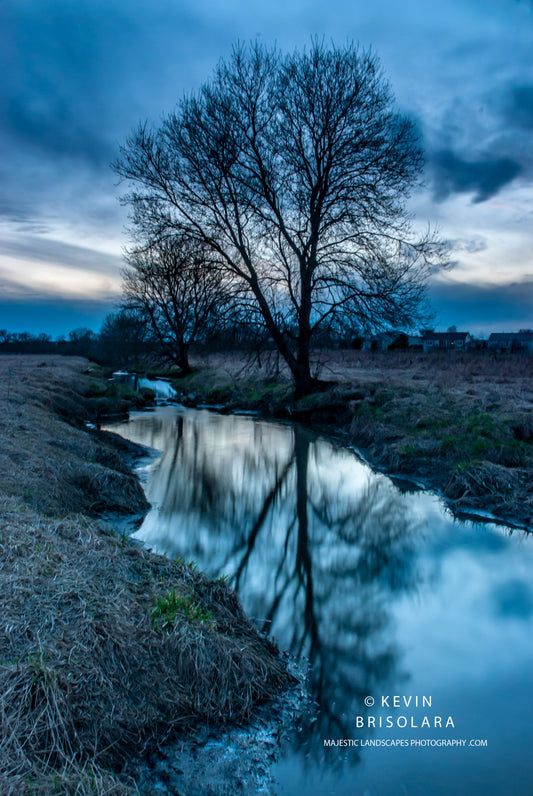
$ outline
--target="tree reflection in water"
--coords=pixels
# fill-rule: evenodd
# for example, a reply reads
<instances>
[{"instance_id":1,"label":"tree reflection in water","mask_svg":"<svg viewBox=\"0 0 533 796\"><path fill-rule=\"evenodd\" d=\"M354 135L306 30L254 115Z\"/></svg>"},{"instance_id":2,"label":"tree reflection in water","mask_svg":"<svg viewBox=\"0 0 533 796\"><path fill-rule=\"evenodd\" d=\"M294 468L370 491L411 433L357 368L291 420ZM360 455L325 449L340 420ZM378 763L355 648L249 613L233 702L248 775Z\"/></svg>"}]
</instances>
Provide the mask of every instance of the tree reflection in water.
<instances>
[{"instance_id":1,"label":"tree reflection in water","mask_svg":"<svg viewBox=\"0 0 533 796\"><path fill-rule=\"evenodd\" d=\"M323 738L356 738L355 715L364 714L364 696L384 692L402 677L387 610L392 593L416 588L415 551L420 525L399 492L387 478L374 473L350 451L336 447L305 428L257 421L248 418L169 408L152 414L137 415L117 429L126 437L164 451L152 469L146 490L153 507L137 534L151 547L170 556L196 560L209 575L228 574L248 613L287 650L310 661L310 685L314 703L291 742L317 761L324 756ZM336 752L327 764L341 764L343 757Z\"/></svg>"}]
</instances>

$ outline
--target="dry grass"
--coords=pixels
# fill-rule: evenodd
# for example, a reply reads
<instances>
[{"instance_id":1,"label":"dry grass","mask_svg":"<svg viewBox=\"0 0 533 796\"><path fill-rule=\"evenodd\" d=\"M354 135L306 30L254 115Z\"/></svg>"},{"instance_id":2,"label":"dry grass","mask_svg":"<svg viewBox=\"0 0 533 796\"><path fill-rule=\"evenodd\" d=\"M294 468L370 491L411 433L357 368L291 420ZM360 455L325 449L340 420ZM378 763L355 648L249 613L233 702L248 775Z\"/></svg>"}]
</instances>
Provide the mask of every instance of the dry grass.
<instances>
[{"instance_id":1,"label":"dry grass","mask_svg":"<svg viewBox=\"0 0 533 796\"><path fill-rule=\"evenodd\" d=\"M341 389L392 387L410 388L419 393L446 391L485 406L495 402L531 412L533 405L533 357L527 354L499 355L484 353L394 351L383 353L364 352L351 349L316 352L312 366L313 375L332 382ZM175 381L177 388L184 395L192 393L203 399L213 392L227 398L237 391L245 400L247 390L254 391L268 386L286 390L285 400L290 386L290 375L278 356L271 352L262 355L260 368L256 358L235 353L204 355L194 363L197 369L191 376Z\"/></svg>"},{"instance_id":2,"label":"dry grass","mask_svg":"<svg viewBox=\"0 0 533 796\"><path fill-rule=\"evenodd\" d=\"M253 705L278 691L286 681L286 672L270 643L257 634L244 615L234 593L222 582L210 582L186 565L155 556L106 531L102 525L81 515L48 521L10 499L0 509L2 632L0 639L1 740L0 759L5 781L16 786L31 779L34 794L53 792L49 784L80 767L84 779L89 766L121 768L132 754L138 754L173 731L198 720L217 722L248 717ZM174 589L213 617L208 623L178 612L172 623L163 630L152 623L152 612L157 598ZM95 792L108 793L103 784Z\"/></svg>"},{"instance_id":3,"label":"dry grass","mask_svg":"<svg viewBox=\"0 0 533 796\"><path fill-rule=\"evenodd\" d=\"M52 514L74 510L94 515L104 510L123 513L144 511L148 506L142 490L121 456L127 448L123 442L95 430L89 433L83 422L92 418L91 400L85 397L93 381L100 378L97 372L86 373L88 362L79 358L4 356L0 357L0 493L17 496L38 510Z\"/></svg>"},{"instance_id":4,"label":"dry grass","mask_svg":"<svg viewBox=\"0 0 533 796\"><path fill-rule=\"evenodd\" d=\"M531 428L533 405L533 358L529 356L494 356L470 354L430 355L411 358L406 353L392 356L387 375L384 368L386 354L376 358L376 369L366 368L362 382L367 388L362 399L354 403L350 430L355 442L363 447L371 459L390 470L420 477L443 492L457 509L489 511L504 519L530 527L533 522L533 450Z\"/></svg>"},{"instance_id":5,"label":"dry grass","mask_svg":"<svg viewBox=\"0 0 533 796\"><path fill-rule=\"evenodd\" d=\"M85 366L82 361L48 364L34 384L33 364L29 358L16 358L7 392L4 375L5 413L1 423L10 437L2 447L0 518L0 793L5 794L135 794L136 786L128 775L128 760L196 721L224 722L247 717L255 704L278 692L287 681L286 669L272 644L256 632L244 614L235 594L222 582L210 582L182 562L173 562L142 550L92 518L72 512L91 477L106 496L106 482L97 480L101 468L119 462L113 449L79 428L69 426L55 415L63 378L75 377ZM153 622L153 610L174 589L176 610L165 622ZM20 469L12 476L5 464L25 442L27 446ZM82 379L68 398L76 405L75 418L84 416L75 396L84 384ZM112 476L111 496L125 482ZM56 512L56 516L43 516L34 506ZM123 464L113 472L131 479ZM135 495L125 497L123 506L136 503ZM63 490L59 481L66 476L70 486ZM51 487L49 482L56 467L60 471Z\"/></svg>"}]
</instances>

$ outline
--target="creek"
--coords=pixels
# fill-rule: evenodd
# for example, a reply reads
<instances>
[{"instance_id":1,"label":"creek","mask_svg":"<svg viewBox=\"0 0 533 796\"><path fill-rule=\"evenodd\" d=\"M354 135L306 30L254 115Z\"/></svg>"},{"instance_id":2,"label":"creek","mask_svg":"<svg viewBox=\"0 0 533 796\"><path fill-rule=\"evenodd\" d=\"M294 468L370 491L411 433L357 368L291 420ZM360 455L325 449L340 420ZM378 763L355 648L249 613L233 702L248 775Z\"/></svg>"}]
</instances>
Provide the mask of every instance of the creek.
<instances>
[{"instance_id":1,"label":"creek","mask_svg":"<svg viewBox=\"0 0 533 796\"><path fill-rule=\"evenodd\" d=\"M373 470L352 450L338 445L302 426L166 405L107 427L154 450L139 471L151 508L135 536L157 552L194 561L211 577L226 575L255 624L275 638L280 648L309 661L309 688L312 698L296 728L287 733L274 772L279 794L388 796L392 794L447 796L531 796L533 785L533 537L490 522L457 521L435 494L400 484Z\"/></svg>"}]
</instances>

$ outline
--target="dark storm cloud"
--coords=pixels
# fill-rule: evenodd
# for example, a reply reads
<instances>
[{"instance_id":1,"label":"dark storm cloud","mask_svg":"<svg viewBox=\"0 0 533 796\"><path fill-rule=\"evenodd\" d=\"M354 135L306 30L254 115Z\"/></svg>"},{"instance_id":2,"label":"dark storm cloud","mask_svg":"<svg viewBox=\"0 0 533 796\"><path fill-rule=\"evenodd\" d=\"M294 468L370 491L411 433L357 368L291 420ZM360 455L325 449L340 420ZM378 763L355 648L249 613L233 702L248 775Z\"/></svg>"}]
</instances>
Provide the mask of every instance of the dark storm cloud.
<instances>
[{"instance_id":1,"label":"dark storm cloud","mask_svg":"<svg viewBox=\"0 0 533 796\"><path fill-rule=\"evenodd\" d=\"M51 157L80 158L99 167L107 167L124 135L139 119L169 110L195 79L194 67L186 64L195 41L195 50L208 48L212 40L209 19L194 13L190 3L161 0L153 4L141 3L137 0L105 2L101 0L53 0L37 0L27 4L8 0L3 10L3 39L4 65L9 68L9 79L0 90L0 100L5 134L21 146L48 153Z\"/></svg>"},{"instance_id":2,"label":"dark storm cloud","mask_svg":"<svg viewBox=\"0 0 533 796\"><path fill-rule=\"evenodd\" d=\"M433 154L430 167L432 174L434 197L437 201L441 201L456 193L473 193L473 202L482 202L494 196L505 186L522 173L522 167L520 163L510 158L482 158L478 160L466 160L449 150L443 150Z\"/></svg>"},{"instance_id":3,"label":"dark storm cloud","mask_svg":"<svg viewBox=\"0 0 533 796\"><path fill-rule=\"evenodd\" d=\"M49 96L46 108L31 107L23 97L11 97L4 110L4 118L9 120L4 129L19 145L28 147L29 151L38 156L45 156L60 160L68 160L79 159L96 168L105 168L115 153L115 145L96 130L91 129L91 120L85 121L78 116L74 104L58 97Z\"/></svg>"},{"instance_id":4,"label":"dark storm cloud","mask_svg":"<svg viewBox=\"0 0 533 796\"><path fill-rule=\"evenodd\" d=\"M209 18L202 20L188 3L160 0L153 5L136 1L114 0L108 3L101 0L33 0L27 3L16 0L0 2L0 73L10 77L0 81L0 147L2 154L0 178L10 206L1 208L7 217L18 221L16 207L31 198L33 218L54 213L54 202L63 203L60 209L62 218L69 218L69 207L64 205L65 197L76 190L77 182L86 183L93 179L100 183L87 204L98 204L98 196L113 194L116 180L109 166L117 158L119 146L139 120L147 118L157 121L163 110L170 110L181 95L195 80L195 72L203 57L194 53L194 48L205 51L212 43Z\"/></svg>"},{"instance_id":5,"label":"dark storm cloud","mask_svg":"<svg viewBox=\"0 0 533 796\"><path fill-rule=\"evenodd\" d=\"M97 166L103 165L112 154L108 133L113 127L112 113L106 98L101 64L102 41L95 14L90 14L86 3L81 2L75 6L60 1L54 4L9 4L4 30L8 40L6 51L10 80L4 84L1 101L4 138L14 148L35 155L64 159L78 158Z\"/></svg>"},{"instance_id":6,"label":"dark storm cloud","mask_svg":"<svg viewBox=\"0 0 533 796\"><path fill-rule=\"evenodd\" d=\"M521 128L527 131L533 131L533 85L518 85L510 88L507 96L502 103L504 118L508 125L512 127Z\"/></svg>"},{"instance_id":7,"label":"dark storm cloud","mask_svg":"<svg viewBox=\"0 0 533 796\"><path fill-rule=\"evenodd\" d=\"M533 84L519 82L518 64L516 74L510 79L508 74L501 75L497 72L485 83L479 79L460 95L450 100L440 115L425 123L424 133L427 151L427 172L435 201L440 202L456 194L471 194L475 203L483 202L493 197L513 183L522 184L533 180L533 151L531 145L531 132L533 128Z\"/></svg>"},{"instance_id":8,"label":"dark storm cloud","mask_svg":"<svg viewBox=\"0 0 533 796\"><path fill-rule=\"evenodd\" d=\"M523 280L508 284L485 284L450 282L436 282L430 286L430 297L437 312L437 322L442 326L456 325L466 330L475 331L481 329L485 332L504 330L516 330L520 328L533 328L533 274Z\"/></svg>"},{"instance_id":9,"label":"dark storm cloud","mask_svg":"<svg viewBox=\"0 0 533 796\"><path fill-rule=\"evenodd\" d=\"M360 28L370 37L374 25L378 49L396 46L384 18L382 31L364 11L348 10L348 4L336 2L337 14L326 14L319 2L253 9L243 0L231 4L165 0L150 4L132 0L53 0L28 1L8 0L0 4L0 34L4 56L3 71L10 76L0 89L0 112L4 122L0 144L8 159L1 177L14 197L33 191L36 205L55 193L49 172L57 172L56 194L60 195L66 181L72 181L79 167L105 177L110 192L114 182L108 165L116 158L119 146L139 120L146 118L157 123L162 113L170 110L183 93L207 78L217 60L239 38L263 33L263 37L292 39L328 28L356 37ZM441 200L455 193L472 192L478 202L491 197L520 173L522 160L509 151L495 155L485 147L483 155L471 156L472 144L480 145L475 130L463 147L453 144L446 138L454 126L464 126L465 112L460 107L458 119L445 118L438 136L431 143L428 159L435 198ZM482 35L474 42L458 45L450 41L451 62L461 63L466 70L486 57ZM518 117L528 97L528 86L511 86L506 108L501 113L515 115L517 123L527 124L528 116ZM434 9L442 25L452 15ZM428 60L428 73L436 67ZM297 35L299 19L302 33ZM43 159L48 165L43 174ZM352 25L341 24L343 18Z\"/></svg>"}]
</instances>

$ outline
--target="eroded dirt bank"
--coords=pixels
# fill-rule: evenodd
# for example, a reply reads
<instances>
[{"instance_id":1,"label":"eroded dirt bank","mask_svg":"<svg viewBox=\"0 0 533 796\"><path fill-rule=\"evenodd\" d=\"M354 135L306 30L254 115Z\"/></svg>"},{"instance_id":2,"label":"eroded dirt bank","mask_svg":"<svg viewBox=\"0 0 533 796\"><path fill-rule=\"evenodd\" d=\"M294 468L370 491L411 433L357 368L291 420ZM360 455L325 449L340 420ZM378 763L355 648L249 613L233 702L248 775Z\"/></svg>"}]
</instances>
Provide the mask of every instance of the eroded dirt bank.
<instances>
[{"instance_id":1,"label":"eroded dirt bank","mask_svg":"<svg viewBox=\"0 0 533 796\"><path fill-rule=\"evenodd\" d=\"M248 718L256 705L281 692L289 680L286 664L272 643L257 633L243 612L238 599L223 580L212 582L181 561L174 562L139 548L94 517L101 511L140 512L147 506L143 493L121 456L127 447L120 441L83 425L99 409L94 396L103 395L98 371L86 372L88 363L77 359L26 357L0 357L0 613L3 631L0 637L0 791L4 794L117 794L138 792L132 758L143 756L165 740L202 722L214 725Z\"/></svg>"}]
</instances>

